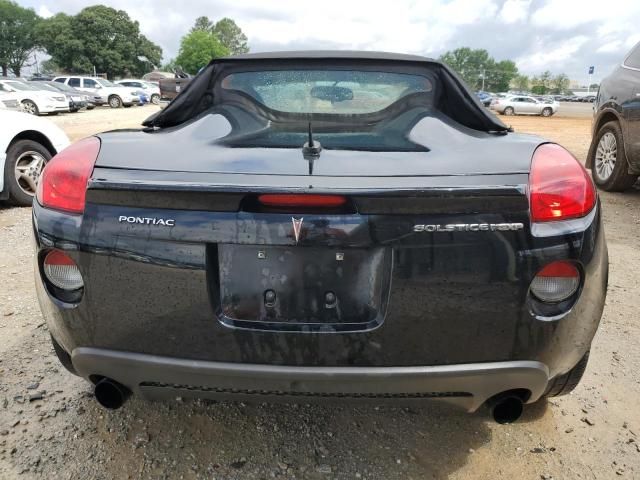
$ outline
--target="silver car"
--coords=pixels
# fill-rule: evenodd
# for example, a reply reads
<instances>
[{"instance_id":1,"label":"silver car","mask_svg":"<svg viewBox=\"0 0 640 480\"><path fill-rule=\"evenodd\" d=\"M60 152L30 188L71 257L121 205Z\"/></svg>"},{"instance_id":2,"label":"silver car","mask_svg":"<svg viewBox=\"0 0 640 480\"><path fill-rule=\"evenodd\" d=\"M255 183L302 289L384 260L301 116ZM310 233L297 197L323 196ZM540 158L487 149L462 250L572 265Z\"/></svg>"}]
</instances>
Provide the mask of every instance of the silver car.
<instances>
[{"instance_id":1,"label":"silver car","mask_svg":"<svg viewBox=\"0 0 640 480\"><path fill-rule=\"evenodd\" d=\"M546 117L550 116L557 112L558 108L558 102L549 100L545 101L539 100L529 96L510 96L503 98L497 98L492 101L490 108L495 111L504 115L514 115L518 114L531 115L540 115Z\"/></svg>"}]
</instances>

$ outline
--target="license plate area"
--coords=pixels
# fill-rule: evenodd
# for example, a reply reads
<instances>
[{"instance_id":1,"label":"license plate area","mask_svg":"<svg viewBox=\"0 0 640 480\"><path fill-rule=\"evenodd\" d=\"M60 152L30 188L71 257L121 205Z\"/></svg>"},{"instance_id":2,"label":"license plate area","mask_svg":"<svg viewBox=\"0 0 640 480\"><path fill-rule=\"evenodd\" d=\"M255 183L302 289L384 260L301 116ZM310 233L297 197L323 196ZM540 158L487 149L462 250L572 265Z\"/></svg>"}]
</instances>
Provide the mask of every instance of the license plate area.
<instances>
[{"instance_id":1,"label":"license plate area","mask_svg":"<svg viewBox=\"0 0 640 480\"><path fill-rule=\"evenodd\" d=\"M276 247L222 244L218 246L219 317L221 322L230 327L262 330L335 332L340 331L364 331L374 329L383 322L387 302L391 265L391 251L386 248L356 249L336 249L324 247Z\"/></svg>"}]
</instances>

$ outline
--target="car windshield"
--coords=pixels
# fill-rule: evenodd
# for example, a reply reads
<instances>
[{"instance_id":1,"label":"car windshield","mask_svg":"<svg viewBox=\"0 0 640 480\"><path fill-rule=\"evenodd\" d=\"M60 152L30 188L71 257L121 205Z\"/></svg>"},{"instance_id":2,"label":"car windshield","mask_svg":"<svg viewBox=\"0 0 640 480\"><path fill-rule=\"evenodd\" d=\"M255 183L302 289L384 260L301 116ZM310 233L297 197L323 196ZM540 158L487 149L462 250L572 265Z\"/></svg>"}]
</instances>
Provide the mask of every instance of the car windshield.
<instances>
[{"instance_id":1,"label":"car windshield","mask_svg":"<svg viewBox=\"0 0 640 480\"><path fill-rule=\"evenodd\" d=\"M7 80L6 85L20 91L26 91L41 90L38 88L36 88L24 83L16 81L8 81Z\"/></svg>"},{"instance_id":2,"label":"car windshield","mask_svg":"<svg viewBox=\"0 0 640 480\"><path fill-rule=\"evenodd\" d=\"M233 73L222 79L222 89L240 92L247 95L257 102L269 108L280 112L302 114L337 114L341 115L368 114L382 110L406 96L416 93L431 92L433 87L431 80L421 75L386 72L342 70L274 70Z\"/></svg>"},{"instance_id":3,"label":"car windshield","mask_svg":"<svg viewBox=\"0 0 640 480\"><path fill-rule=\"evenodd\" d=\"M98 83L104 87L117 87L122 85L118 85L108 80L104 79L95 79L97 83Z\"/></svg>"}]
</instances>

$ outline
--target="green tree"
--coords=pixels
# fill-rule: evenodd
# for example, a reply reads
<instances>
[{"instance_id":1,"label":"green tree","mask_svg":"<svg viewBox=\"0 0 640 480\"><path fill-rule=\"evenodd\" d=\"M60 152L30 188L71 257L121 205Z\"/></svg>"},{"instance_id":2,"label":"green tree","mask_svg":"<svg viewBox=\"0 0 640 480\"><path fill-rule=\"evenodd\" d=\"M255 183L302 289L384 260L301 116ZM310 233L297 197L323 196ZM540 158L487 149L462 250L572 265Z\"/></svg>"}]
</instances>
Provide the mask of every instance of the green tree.
<instances>
[{"instance_id":1,"label":"green tree","mask_svg":"<svg viewBox=\"0 0 640 480\"><path fill-rule=\"evenodd\" d=\"M519 74L514 77L511 84L514 88L520 91L526 91L529 89L529 85L530 81L528 76L523 74Z\"/></svg>"},{"instance_id":2,"label":"green tree","mask_svg":"<svg viewBox=\"0 0 640 480\"><path fill-rule=\"evenodd\" d=\"M439 59L445 63L459 74L468 85L473 89L482 88L484 79L484 89L492 91L503 91L507 90L512 79L519 73L514 61L508 60L503 60L497 63L485 49L478 49L474 50L467 47L463 47L445 53Z\"/></svg>"},{"instance_id":3,"label":"green tree","mask_svg":"<svg viewBox=\"0 0 640 480\"><path fill-rule=\"evenodd\" d=\"M551 82L552 76L551 72L547 70L538 76L534 76L532 79L532 87L531 89L532 93L542 95L546 94L550 91L551 87Z\"/></svg>"},{"instance_id":4,"label":"green tree","mask_svg":"<svg viewBox=\"0 0 640 480\"><path fill-rule=\"evenodd\" d=\"M126 12L101 5L96 5L84 9L74 16L59 14L42 21L38 29L38 38L55 63L61 68L71 73L90 73L94 69L100 73L105 73L110 77L121 75L141 75L150 68L148 62L139 60L137 56L145 56L153 65L160 65L163 50L140 33L139 23L130 19Z\"/></svg>"},{"instance_id":5,"label":"green tree","mask_svg":"<svg viewBox=\"0 0 640 480\"><path fill-rule=\"evenodd\" d=\"M496 92L504 92L508 90L512 79L518 76L518 70L514 61L508 60L502 60L502 61L495 63L495 65L487 71L487 76L485 89Z\"/></svg>"},{"instance_id":6,"label":"green tree","mask_svg":"<svg viewBox=\"0 0 640 480\"><path fill-rule=\"evenodd\" d=\"M193 32L198 30L207 31L211 31L213 27L213 23L209 18L205 16L201 16L196 19L195 24L192 28L190 32Z\"/></svg>"},{"instance_id":7,"label":"green tree","mask_svg":"<svg viewBox=\"0 0 640 480\"><path fill-rule=\"evenodd\" d=\"M223 46L227 48L231 55L235 55L249 52L248 41L247 37L232 19L225 17L217 22L211 29L212 32Z\"/></svg>"},{"instance_id":8,"label":"green tree","mask_svg":"<svg viewBox=\"0 0 640 480\"><path fill-rule=\"evenodd\" d=\"M179 53L175 60L175 64L179 66L187 72L194 74L209 63L211 59L228 55L229 51L226 47L222 45L213 33L201 30L195 30L182 37Z\"/></svg>"},{"instance_id":9,"label":"green tree","mask_svg":"<svg viewBox=\"0 0 640 480\"><path fill-rule=\"evenodd\" d=\"M38 47L38 43L35 33L39 18L36 14L33 9L24 8L13 2L8 0L0 0L0 65L2 69L2 75L7 76L9 68L18 78L21 74L21 70L32 53Z\"/></svg>"},{"instance_id":10,"label":"green tree","mask_svg":"<svg viewBox=\"0 0 640 480\"><path fill-rule=\"evenodd\" d=\"M561 73L551 78L550 83L551 88L551 92L555 94L560 94L567 90L570 84L569 78L565 73Z\"/></svg>"}]
</instances>

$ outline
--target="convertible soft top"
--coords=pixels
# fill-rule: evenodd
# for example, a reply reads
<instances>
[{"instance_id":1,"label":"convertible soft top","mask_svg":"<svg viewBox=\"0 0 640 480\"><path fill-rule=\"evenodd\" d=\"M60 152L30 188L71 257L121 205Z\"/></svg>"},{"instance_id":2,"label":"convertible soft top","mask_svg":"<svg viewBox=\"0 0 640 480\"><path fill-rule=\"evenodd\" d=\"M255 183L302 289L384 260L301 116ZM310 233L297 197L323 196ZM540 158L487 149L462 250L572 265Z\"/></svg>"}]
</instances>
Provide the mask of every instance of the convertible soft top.
<instances>
[{"instance_id":1,"label":"convertible soft top","mask_svg":"<svg viewBox=\"0 0 640 480\"><path fill-rule=\"evenodd\" d=\"M214 106L214 85L229 72L236 72L245 68L249 71L262 68L269 69L288 68L303 65L309 68L319 67L342 68L349 67L350 69L378 67L382 69L389 68L399 71L406 70L413 73L422 69L438 79L440 91L433 108L470 129L487 132L505 132L509 129L494 115L487 111L455 72L441 62L421 56L378 52L348 51L294 51L290 52L271 52L241 55L214 59L201 71L165 109L153 115L143 122L144 126L163 128L179 125L199 115Z\"/></svg>"}]
</instances>

